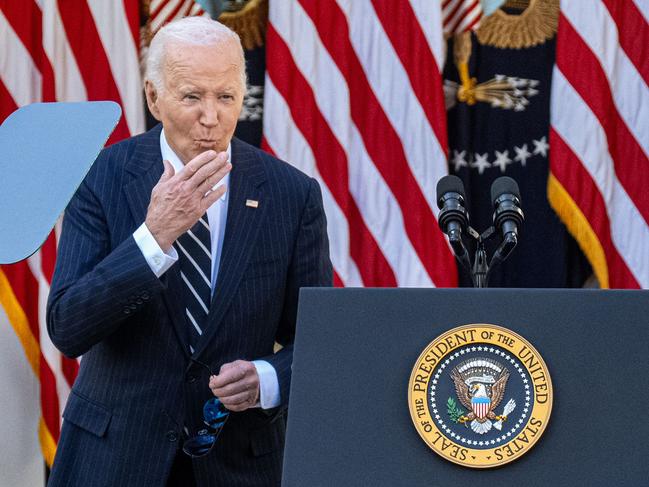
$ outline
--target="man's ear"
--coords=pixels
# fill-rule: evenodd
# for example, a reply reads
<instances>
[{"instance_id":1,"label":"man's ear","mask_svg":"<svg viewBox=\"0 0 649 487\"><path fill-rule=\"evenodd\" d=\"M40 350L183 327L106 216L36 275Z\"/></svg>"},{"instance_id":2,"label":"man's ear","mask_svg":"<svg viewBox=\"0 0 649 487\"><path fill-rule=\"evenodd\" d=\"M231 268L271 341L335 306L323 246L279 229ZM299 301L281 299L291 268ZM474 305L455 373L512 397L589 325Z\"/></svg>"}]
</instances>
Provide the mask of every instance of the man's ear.
<instances>
[{"instance_id":1,"label":"man's ear","mask_svg":"<svg viewBox=\"0 0 649 487\"><path fill-rule=\"evenodd\" d=\"M149 110L153 116L156 120L161 121L160 115L160 111L158 107L158 103L159 95L154 85L150 80L145 80L145 91L147 103Z\"/></svg>"}]
</instances>

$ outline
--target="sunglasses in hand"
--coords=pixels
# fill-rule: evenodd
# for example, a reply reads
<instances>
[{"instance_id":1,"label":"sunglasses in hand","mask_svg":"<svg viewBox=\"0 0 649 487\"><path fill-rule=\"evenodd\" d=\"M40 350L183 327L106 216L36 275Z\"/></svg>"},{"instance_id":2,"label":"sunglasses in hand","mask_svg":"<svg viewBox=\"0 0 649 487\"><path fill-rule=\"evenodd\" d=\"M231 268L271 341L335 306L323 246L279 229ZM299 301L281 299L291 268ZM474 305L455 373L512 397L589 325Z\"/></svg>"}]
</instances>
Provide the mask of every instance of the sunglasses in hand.
<instances>
[{"instance_id":1,"label":"sunglasses in hand","mask_svg":"<svg viewBox=\"0 0 649 487\"><path fill-rule=\"evenodd\" d=\"M183 442L183 452L192 457L200 457L205 455L210 452L215 443L229 416L229 412L217 397L212 397L203 405L203 421L206 427L201 429L193 436ZM204 367L210 372L210 376L215 375L211 370L209 366L197 360L193 359L191 360Z\"/></svg>"}]
</instances>

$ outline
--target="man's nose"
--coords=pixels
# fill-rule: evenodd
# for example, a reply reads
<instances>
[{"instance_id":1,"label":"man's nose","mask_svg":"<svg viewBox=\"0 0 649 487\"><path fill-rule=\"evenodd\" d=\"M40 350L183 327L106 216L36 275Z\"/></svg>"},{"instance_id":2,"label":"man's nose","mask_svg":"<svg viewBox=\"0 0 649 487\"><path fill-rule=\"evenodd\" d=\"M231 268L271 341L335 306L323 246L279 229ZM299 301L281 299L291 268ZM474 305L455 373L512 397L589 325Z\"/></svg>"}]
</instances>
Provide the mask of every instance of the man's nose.
<instances>
[{"instance_id":1,"label":"man's nose","mask_svg":"<svg viewBox=\"0 0 649 487\"><path fill-rule=\"evenodd\" d=\"M217 101L208 99L203 101L200 122L203 125L209 127L216 126L218 123L218 110Z\"/></svg>"}]
</instances>

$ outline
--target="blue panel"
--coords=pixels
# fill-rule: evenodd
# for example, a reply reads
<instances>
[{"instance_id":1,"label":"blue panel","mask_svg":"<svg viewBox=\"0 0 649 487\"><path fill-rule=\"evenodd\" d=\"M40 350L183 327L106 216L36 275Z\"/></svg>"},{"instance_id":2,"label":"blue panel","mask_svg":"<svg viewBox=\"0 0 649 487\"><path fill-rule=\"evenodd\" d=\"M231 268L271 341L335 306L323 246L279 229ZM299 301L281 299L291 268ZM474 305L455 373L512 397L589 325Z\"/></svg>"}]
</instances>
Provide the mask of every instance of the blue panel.
<instances>
[{"instance_id":1,"label":"blue panel","mask_svg":"<svg viewBox=\"0 0 649 487\"><path fill-rule=\"evenodd\" d=\"M0 127L0 264L11 263L24 259L36 251L42 244L90 168L115 127L121 115L121 107L112 101L65 103L38 103L22 107L8 117Z\"/></svg>"}]
</instances>

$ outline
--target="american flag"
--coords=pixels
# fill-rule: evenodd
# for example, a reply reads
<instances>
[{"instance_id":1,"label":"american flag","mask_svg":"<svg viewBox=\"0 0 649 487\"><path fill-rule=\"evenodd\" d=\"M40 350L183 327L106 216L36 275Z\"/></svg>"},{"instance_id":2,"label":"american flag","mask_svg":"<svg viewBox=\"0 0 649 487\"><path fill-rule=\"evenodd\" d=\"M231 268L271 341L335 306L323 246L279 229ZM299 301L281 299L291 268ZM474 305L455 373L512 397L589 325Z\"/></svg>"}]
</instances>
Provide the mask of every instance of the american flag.
<instances>
[{"instance_id":1,"label":"american flag","mask_svg":"<svg viewBox=\"0 0 649 487\"><path fill-rule=\"evenodd\" d=\"M442 35L441 3L428 0L389 2L378 0L286 0L271 2L267 35L267 71L264 106L264 134L266 147L282 159L290 162L317 179L322 187L336 284L342 286L454 286L458 283L455 263L444 236L437 226L436 183L447 171L447 135L441 73L445 48Z\"/></svg>"},{"instance_id":2,"label":"american flag","mask_svg":"<svg viewBox=\"0 0 649 487\"><path fill-rule=\"evenodd\" d=\"M206 15L206 12L202 9L201 5L193 0L151 0L149 8L150 16L150 27L152 35L156 33L163 25L174 20L182 18L186 16L199 16Z\"/></svg>"},{"instance_id":3,"label":"american flag","mask_svg":"<svg viewBox=\"0 0 649 487\"><path fill-rule=\"evenodd\" d=\"M553 74L550 141L551 173L548 190L551 203L578 241L590 261L602 288L649 288L649 110L649 0L564 0L561 5L557 42L556 64Z\"/></svg>"},{"instance_id":4,"label":"american flag","mask_svg":"<svg viewBox=\"0 0 649 487\"><path fill-rule=\"evenodd\" d=\"M0 122L20 106L36 102L100 100L114 100L121 104L124 114L108 142L114 142L144 130L144 113L139 63L139 0L108 1L102 0L0 0ZM33 372L40 380L41 417L39 431L41 449L46 462L51 465L59 435L62 410L78 370L78 361L65 358L55 348L48 337L45 321L45 307L56 258L56 237L52 232L41 249L28 259L17 264L0 266L0 305L8 323L0 323L2 327L12 327L19 338Z\"/></svg>"},{"instance_id":5,"label":"american flag","mask_svg":"<svg viewBox=\"0 0 649 487\"><path fill-rule=\"evenodd\" d=\"M477 29L483 16L483 10L480 0L442 0L442 8L443 28L445 35L450 36Z\"/></svg>"}]
</instances>

